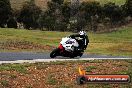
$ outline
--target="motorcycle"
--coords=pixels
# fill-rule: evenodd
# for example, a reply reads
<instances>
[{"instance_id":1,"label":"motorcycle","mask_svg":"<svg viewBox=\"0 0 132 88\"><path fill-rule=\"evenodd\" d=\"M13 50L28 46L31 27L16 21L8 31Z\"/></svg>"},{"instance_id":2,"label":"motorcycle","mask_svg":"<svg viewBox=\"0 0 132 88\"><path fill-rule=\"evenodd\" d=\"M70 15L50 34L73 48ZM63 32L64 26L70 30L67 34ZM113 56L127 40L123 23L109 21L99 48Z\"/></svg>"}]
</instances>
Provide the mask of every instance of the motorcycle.
<instances>
[{"instance_id":1,"label":"motorcycle","mask_svg":"<svg viewBox=\"0 0 132 88\"><path fill-rule=\"evenodd\" d=\"M55 58L57 56L61 56L73 58L79 56L81 57L83 55L84 51L85 50L80 50L77 48L79 45L78 41L75 39L69 37L66 37L62 38L62 42L61 40L59 47L55 49L50 53L50 57L53 58Z\"/></svg>"}]
</instances>

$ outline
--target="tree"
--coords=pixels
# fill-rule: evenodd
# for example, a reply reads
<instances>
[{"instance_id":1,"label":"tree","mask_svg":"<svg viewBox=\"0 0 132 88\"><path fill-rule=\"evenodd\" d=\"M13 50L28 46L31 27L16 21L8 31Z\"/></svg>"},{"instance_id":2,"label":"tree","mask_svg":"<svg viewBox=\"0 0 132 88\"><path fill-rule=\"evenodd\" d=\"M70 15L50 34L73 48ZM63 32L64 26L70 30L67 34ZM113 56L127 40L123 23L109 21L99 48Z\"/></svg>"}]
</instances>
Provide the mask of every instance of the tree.
<instances>
[{"instance_id":1,"label":"tree","mask_svg":"<svg viewBox=\"0 0 132 88\"><path fill-rule=\"evenodd\" d=\"M71 9L70 8L70 4L69 3L65 3L61 5L61 11L65 21L66 22L68 23L70 18L70 13Z\"/></svg>"},{"instance_id":2,"label":"tree","mask_svg":"<svg viewBox=\"0 0 132 88\"><path fill-rule=\"evenodd\" d=\"M126 0L125 7L126 13L127 11L127 16L131 16L132 18L132 0Z\"/></svg>"},{"instance_id":3,"label":"tree","mask_svg":"<svg viewBox=\"0 0 132 88\"><path fill-rule=\"evenodd\" d=\"M57 30L62 31L66 30L68 22L69 22L70 10L69 6L67 4L63 4L63 0L53 0L47 3L48 5L47 6L47 10L42 14L41 15L39 20L41 28L42 27L44 27L48 29L49 30L53 30L51 31Z\"/></svg>"},{"instance_id":4,"label":"tree","mask_svg":"<svg viewBox=\"0 0 132 88\"><path fill-rule=\"evenodd\" d=\"M39 16L41 12L41 9L33 3L31 2L25 2L25 5L24 3L22 10L21 8L20 14L18 18L18 22L23 23L25 28L28 29L33 28L34 29L38 27L39 26L38 22Z\"/></svg>"},{"instance_id":5,"label":"tree","mask_svg":"<svg viewBox=\"0 0 132 88\"><path fill-rule=\"evenodd\" d=\"M39 22L41 29L43 29L43 27L44 27L49 30L52 31L50 30L55 30L55 17L54 16L50 16L52 15L48 13L50 12L45 11L47 12L45 12L41 14Z\"/></svg>"},{"instance_id":6,"label":"tree","mask_svg":"<svg viewBox=\"0 0 132 88\"><path fill-rule=\"evenodd\" d=\"M4 27L5 23L6 24L9 17L10 14L11 16L11 6L9 0L0 0L0 27Z\"/></svg>"},{"instance_id":7,"label":"tree","mask_svg":"<svg viewBox=\"0 0 132 88\"><path fill-rule=\"evenodd\" d=\"M52 2L60 4L60 5L63 4L64 0L52 0Z\"/></svg>"},{"instance_id":8,"label":"tree","mask_svg":"<svg viewBox=\"0 0 132 88\"><path fill-rule=\"evenodd\" d=\"M112 2L105 4L103 10L105 17L111 18L110 19L111 25L115 25L115 24L123 19L124 13L121 8L121 6L120 8L117 4L116 6L115 3L110 3Z\"/></svg>"},{"instance_id":9,"label":"tree","mask_svg":"<svg viewBox=\"0 0 132 88\"><path fill-rule=\"evenodd\" d=\"M7 22L7 27L10 28L17 28L17 21L14 19L16 18L10 17Z\"/></svg>"},{"instance_id":10,"label":"tree","mask_svg":"<svg viewBox=\"0 0 132 88\"><path fill-rule=\"evenodd\" d=\"M99 2L95 1L91 2L84 2L81 4L79 10L80 8L79 13L83 13L82 14L80 17L79 15L80 19L85 19L83 24L86 24L82 26L84 27L89 24L90 28L90 30L96 31L97 29L98 20L98 16L101 16L102 14L102 8Z\"/></svg>"},{"instance_id":11,"label":"tree","mask_svg":"<svg viewBox=\"0 0 132 88\"><path fill-rule=\"evenodd\" d=\"M80 7L81 10L85 11L86 19L88 16L88 20L90 16L92 16L100 14L101 6L99 2L93 1L95 2L83 2Z\"/></svg>"}]
</instances>

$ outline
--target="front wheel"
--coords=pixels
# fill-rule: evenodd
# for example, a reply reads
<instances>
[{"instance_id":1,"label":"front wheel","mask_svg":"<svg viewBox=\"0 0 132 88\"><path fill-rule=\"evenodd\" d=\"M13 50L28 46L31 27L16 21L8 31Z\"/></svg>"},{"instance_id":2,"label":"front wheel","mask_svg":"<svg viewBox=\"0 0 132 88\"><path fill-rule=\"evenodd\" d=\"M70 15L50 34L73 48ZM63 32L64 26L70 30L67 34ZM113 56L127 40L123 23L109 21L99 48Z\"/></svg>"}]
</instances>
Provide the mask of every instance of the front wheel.
<instances>
[{"instance_id":1,"label":"front wheel","mask_svg":"<svg viewBox=\"0 0 132 88\"><path fill-rule=\"evenodd\" d=\"M59 53L59 48L54 49L50 54L50 57L53 58L55 58Z\"/></svg>"}]
</instances>

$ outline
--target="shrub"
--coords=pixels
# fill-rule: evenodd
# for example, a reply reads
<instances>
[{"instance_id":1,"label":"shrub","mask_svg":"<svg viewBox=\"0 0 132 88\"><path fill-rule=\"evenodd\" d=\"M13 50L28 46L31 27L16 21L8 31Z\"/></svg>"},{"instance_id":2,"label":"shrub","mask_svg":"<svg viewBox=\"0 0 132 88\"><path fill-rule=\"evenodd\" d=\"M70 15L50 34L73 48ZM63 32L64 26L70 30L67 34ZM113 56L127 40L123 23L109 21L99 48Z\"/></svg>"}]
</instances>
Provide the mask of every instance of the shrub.
<instances>
[{"instance_id":1,"label":"shrub","mask_svg":"<svg viewBox=\"0 0 132 88\"><path fill-rule=\"evenodd\" d=\"M8 19L10 20L7 21L7 27L10 28L17 28L17 21L12 17Z\"/></svg>"},{"instance_id":2,"label":"shrub","mask_svg":"<svg viewBox=\"0 0 132 88\"><path fill-rule=\"evenodd\" d=\"M126 0L126 3L124 5L124 9L126 10L127 14L127 16L131 16L132 18L132 0Z\"/></svg>"},{"instance_id":3,"label":"shrub","mask_svg":"<svg viewBox=\"0 0 132 88\"><path fill-rule=\"evenodd\" d=\"M4 27L5 23L6 24L9 17L10 14L11 16L11 8L9 0L0 0L0 27Z\"/></svg>"},{"instance_id":4,"label":"shrub","mask_svg":"<svg viewBox=\"0 0 132 88\"><path fill-rule=\"evenodd\" d=\"M123 12L122 8L117 5L114 4L116 3L110 3L112 2L105 4L103 8L103 10L105 17L111 18L110 19L110 21L112 25L122 20L124 17L125 12Z\"/></svg>"},{"instance_id":5,"label":"shrub","mask_svg":"<svg viewBox=\"0 0 132 88\"><path fill-rule=\"evenodd\" d=\"M41 9L33 3L29 2L25 2L25 5L24 3L22 10L21 8L20 14L18 18L18 21L24 24L24 27L27 29L33 28L34 29L38 27L38 21L37 21L41 12Z\"/></svg>"}]
</instances>

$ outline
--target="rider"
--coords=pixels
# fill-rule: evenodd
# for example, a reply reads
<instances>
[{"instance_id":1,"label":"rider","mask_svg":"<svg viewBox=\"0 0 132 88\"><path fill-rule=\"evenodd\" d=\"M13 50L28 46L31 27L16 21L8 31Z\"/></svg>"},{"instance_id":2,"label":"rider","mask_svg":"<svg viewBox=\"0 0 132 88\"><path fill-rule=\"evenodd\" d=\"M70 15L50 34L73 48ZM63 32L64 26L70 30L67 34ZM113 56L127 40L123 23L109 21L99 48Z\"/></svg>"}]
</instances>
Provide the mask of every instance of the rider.
<instances>
[{"instance_id":1,"label":"rider","mask_svg":"<svg viewBox=\"0 0 132 88\"><path fill-rule=\"evenodd\" d=\"M75 34L68 36L74 39L76 39L79 44L78 50L86 50L87 46L89 42L88 36L87 36L85 31L81 31L77 34ZM78 40L77 37L81 38L81 40Z\"/></svg>"}]
</instances>

